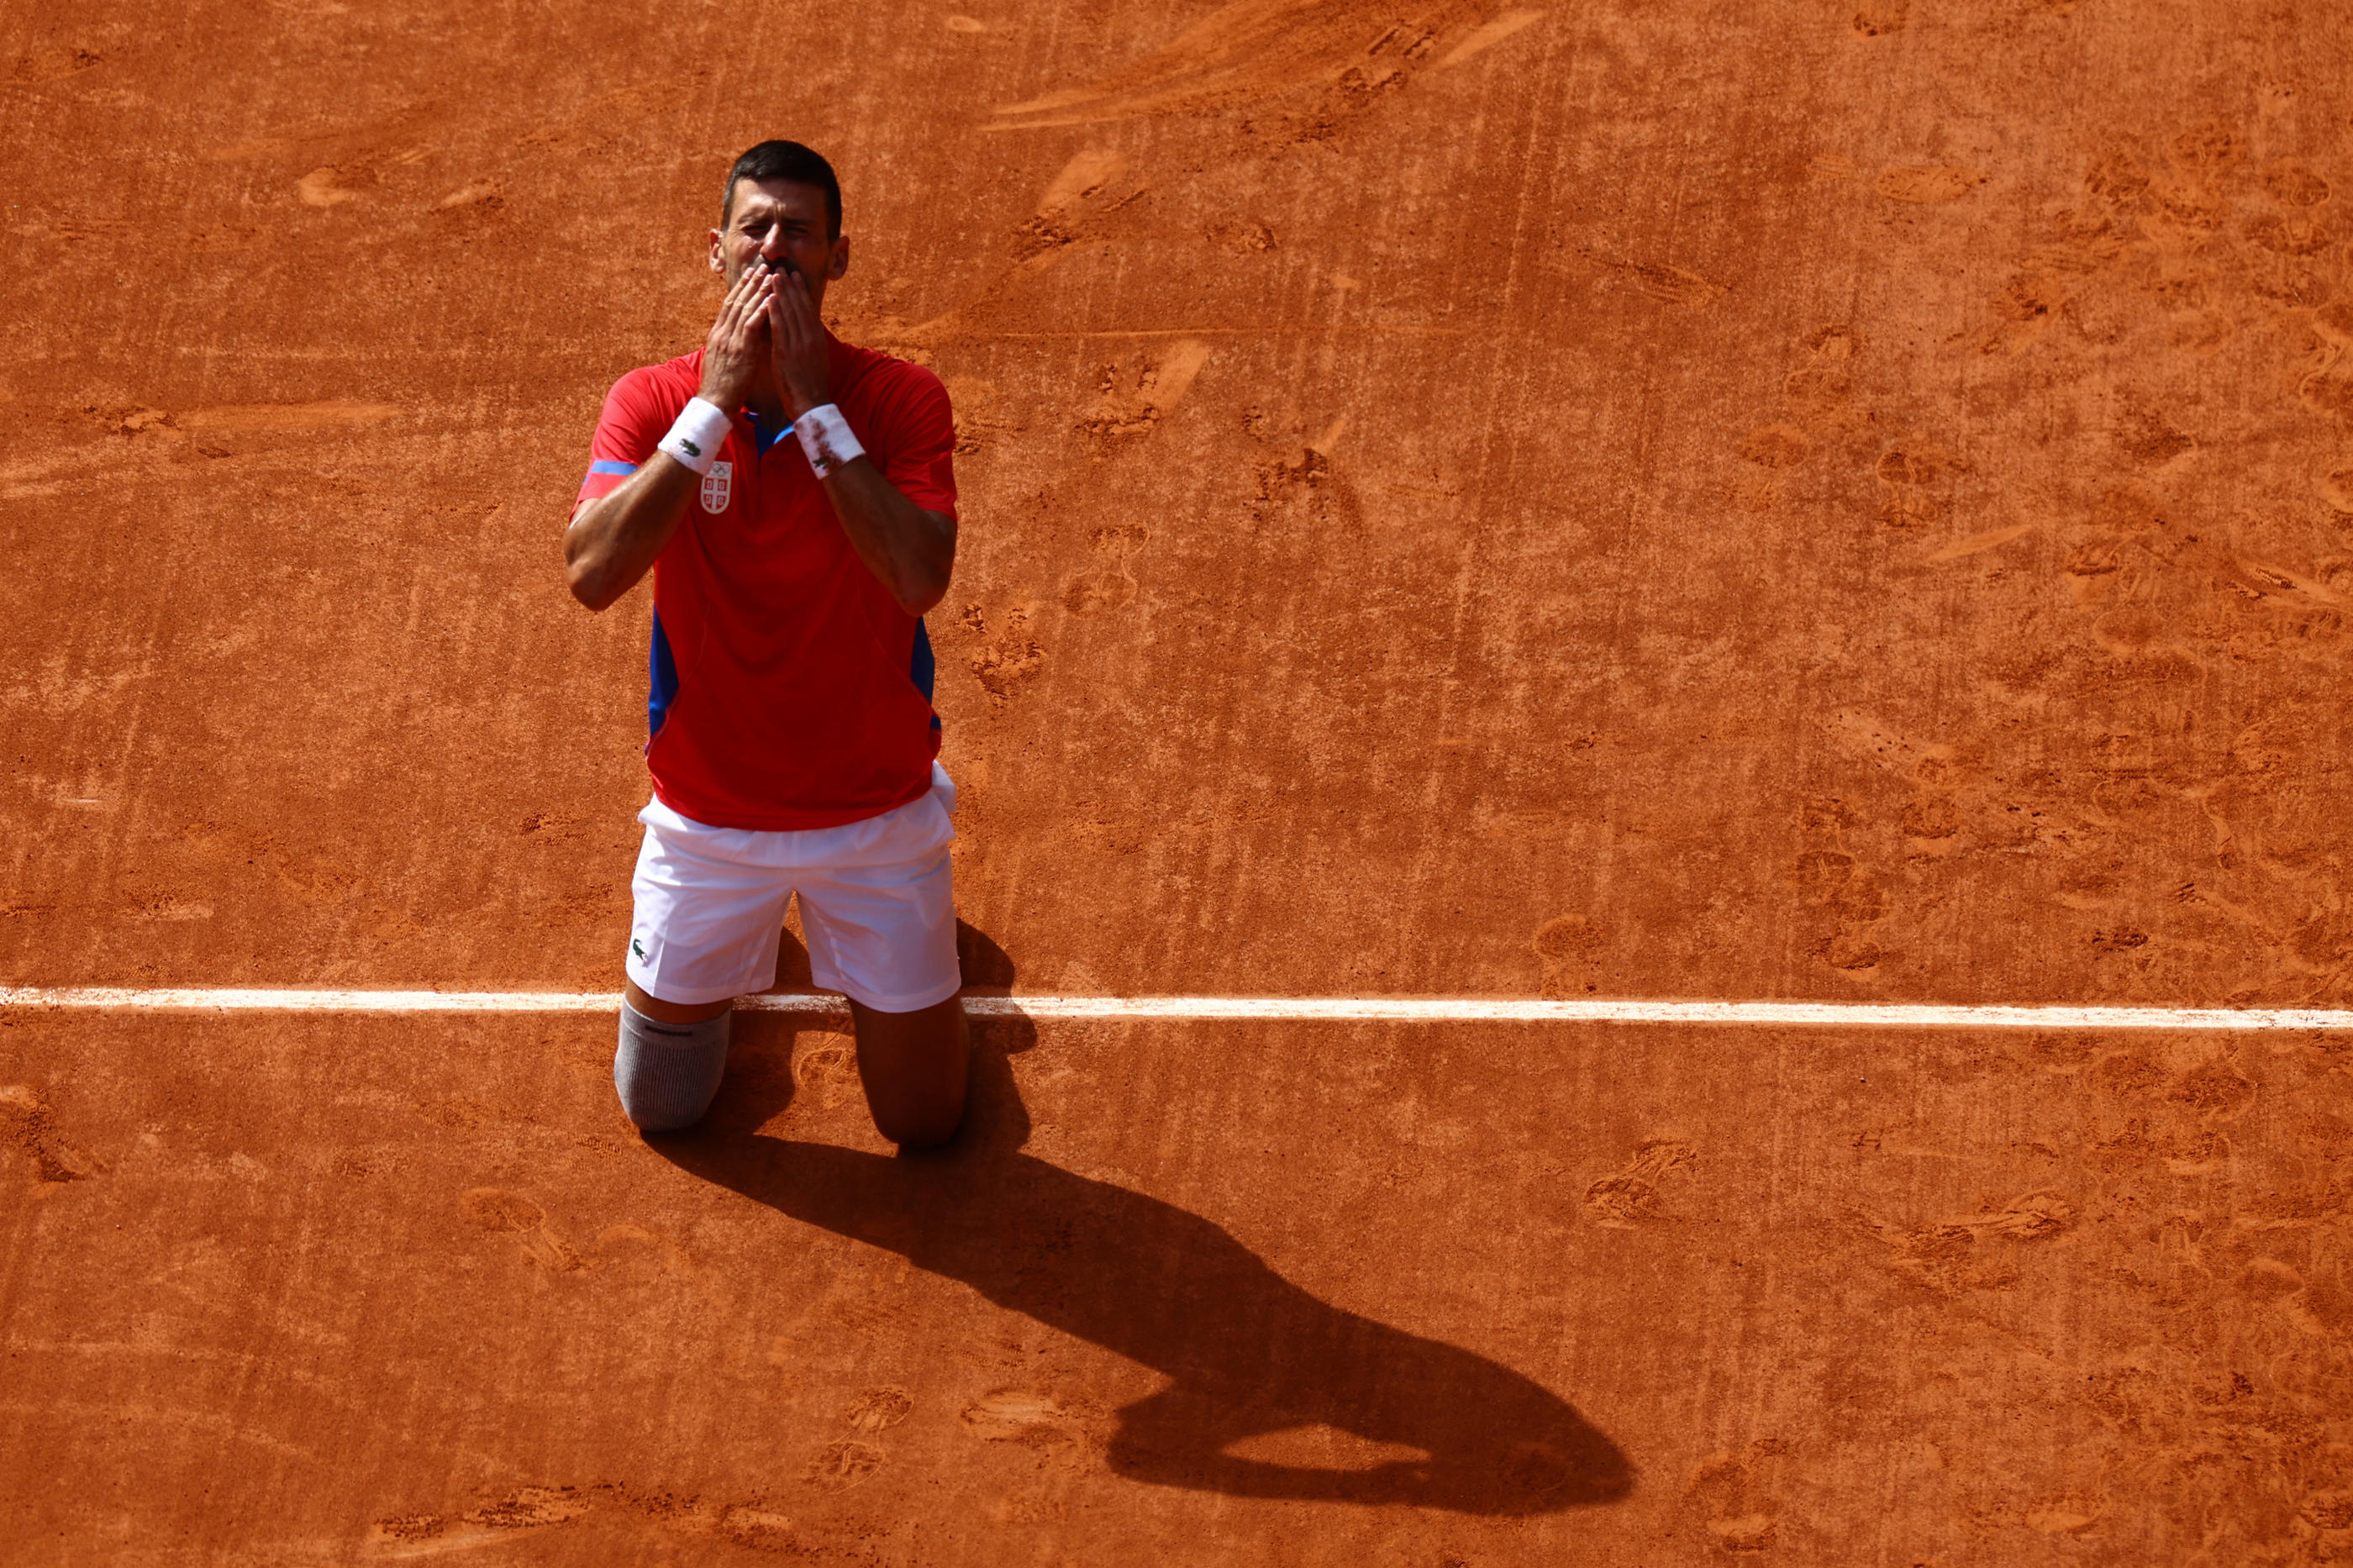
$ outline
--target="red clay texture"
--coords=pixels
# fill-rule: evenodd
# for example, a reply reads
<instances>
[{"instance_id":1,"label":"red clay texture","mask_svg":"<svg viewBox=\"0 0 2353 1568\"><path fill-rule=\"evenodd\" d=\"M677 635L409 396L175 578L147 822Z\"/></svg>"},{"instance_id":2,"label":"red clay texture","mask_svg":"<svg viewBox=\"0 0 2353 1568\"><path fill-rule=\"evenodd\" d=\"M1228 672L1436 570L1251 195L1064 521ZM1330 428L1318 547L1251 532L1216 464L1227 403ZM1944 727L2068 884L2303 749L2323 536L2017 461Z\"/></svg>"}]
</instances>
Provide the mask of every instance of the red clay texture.
<instances>
[{"instance_id":1,"label":"red clay texture","mask_svg":"<svg viewBox=\"0 0 2353 1568\"><path fill-rule=\"evenodd\" d=\"M2213 1037L1380 1026L985 1025L971 1125L950 1153L895 1159L868 1126L847 1037L746 1019L727 1090L700 1131L643 1141L612 1104L609 1028L596 1021L212 1020L20 1013L0 1035L7 1218L5 1554L23 1563L365 1563L465 1550L482 1562L844 1563L1704 1563L1722 1561L2304 1563L2342 1552L2353 1278L2343 1258L2346 1052L2312 1042L2219 1048Z\"/></svg>"},{"instance_id":2,"label":"red clay texture","mask_svg":"<svg viewBox=\"0 0 2353 1568\"><path fill-rule=\"evenodd\" d=\"M2344 854L2353 423L2353 37L2341 7L2068 0L1382 7L1355 0L1027 6L72 5L32 0L0 23L0 984L617 988L642 772L647 597L591 617L565 594L558 543L601 395L620 373L699 344L718 299L702 258L727 162L762 137L806 140L841 170L855 260L828 301L841 336L930 364L957 404L964 529L956 583L932 618L973 984L1028 993L1514 995L2347 1005L2353 984ZM0 1560L34 1563L644 1562L1450 1563L2308 1563L2353 1555L2348 1058L2338 1039L1238 1025L991 1026L975 1130L947 1155L884 1160L837 1037L752 1021L711 1129L649 1143L617 1121L603 1020L0 1016Z\"/></svg>"}]
</instances>

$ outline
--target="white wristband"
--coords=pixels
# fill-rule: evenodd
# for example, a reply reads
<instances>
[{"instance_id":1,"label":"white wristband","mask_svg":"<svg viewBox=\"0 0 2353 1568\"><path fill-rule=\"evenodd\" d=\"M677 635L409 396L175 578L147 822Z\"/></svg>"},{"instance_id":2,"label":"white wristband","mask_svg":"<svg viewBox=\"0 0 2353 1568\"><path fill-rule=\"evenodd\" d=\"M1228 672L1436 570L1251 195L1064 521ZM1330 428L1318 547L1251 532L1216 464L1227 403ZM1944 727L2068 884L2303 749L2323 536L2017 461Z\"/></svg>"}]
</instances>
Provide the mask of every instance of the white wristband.
<instances>
[{"instance_id":1,"label":"white wristband","mask_svg":"<svg viewBox=\"0 0 2353 1568\"><path fill-rule=\"evenodd\" d=\"M808 410L792 425L814 471L821 479L865 453L836 405L828 404Z\"/></svg>"},{"instance_id":2,"label":"white wristband","mask_svg":"<svg viewBox=\"0 0 2353 1568\"><path fill-rule=\"evenodd\" d=\"M732 419L723 410L699 396L690 401L657 447L699 476L708 475L732 426Z\"/></svg>"}]
</instances>

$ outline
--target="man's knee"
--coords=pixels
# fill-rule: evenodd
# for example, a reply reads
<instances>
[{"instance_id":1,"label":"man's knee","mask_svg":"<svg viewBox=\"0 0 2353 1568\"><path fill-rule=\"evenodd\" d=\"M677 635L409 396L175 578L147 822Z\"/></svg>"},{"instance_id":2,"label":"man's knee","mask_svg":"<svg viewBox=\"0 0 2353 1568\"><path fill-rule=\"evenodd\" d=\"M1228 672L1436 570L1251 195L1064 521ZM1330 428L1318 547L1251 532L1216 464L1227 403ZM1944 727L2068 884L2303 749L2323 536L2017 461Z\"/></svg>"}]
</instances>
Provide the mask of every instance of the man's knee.
<instances>
[{"instance_id":1,"label":"man's knee","mask_svg":"<svg viewBox=\"0 0 2353 1568\"><path fill-rule=\"evenodd\" d=\"M962 1122L963 1107L960 1101L952 1106L936 1105L875 1110L876 1127L886 1140L903 1148L926 1149L941 1147L954 1141Z\"/></svg>"},{"instance_id":2,"label":"man's knee","mask_svg":"<svg viewBox=\"0 0 2353 1568\"><path fill-rule=\"evenodd\" d=\"M614 1068L615 1084L626 1114L644 1131L681 1130L701 1120L714 1097L725 1070L732 1012L691 1024L662 1023L647 1016L625 1000L622 1005Z\"/></svg>"},{"instance_id":3,"label":"man's knee","mask_svg":"<svg viewBox=\"0 0 2353 1568\"><path fill-rule=\"evenodd\" d=\"M889 1141L906 1148L924 1149L939 1147L953 1141L961 1125L965 1103L961 1084L951 1089L942 1086L924 1093L902 1093L874 1100L871 1107L878 1131Z\"/></svg>"}]
</instances>

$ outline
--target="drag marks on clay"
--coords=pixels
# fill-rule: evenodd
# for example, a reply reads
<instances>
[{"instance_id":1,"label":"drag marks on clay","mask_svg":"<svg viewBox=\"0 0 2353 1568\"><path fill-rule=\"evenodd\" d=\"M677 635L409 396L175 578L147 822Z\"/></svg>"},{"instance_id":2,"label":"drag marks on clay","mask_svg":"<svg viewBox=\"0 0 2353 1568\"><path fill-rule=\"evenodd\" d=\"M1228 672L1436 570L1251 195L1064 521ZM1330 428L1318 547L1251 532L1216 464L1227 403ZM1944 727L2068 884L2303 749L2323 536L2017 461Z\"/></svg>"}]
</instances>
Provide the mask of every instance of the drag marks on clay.
<instances>
[{"instance_id":1,"label":"drag marks on clay","mask_svg":"<svg viewBox=\"0 0 2353 1568\"><path fill-rule=\"evenodd\" d=\"M2328 612L2333 615L2353 609L2353 597L2335 584L2316 575L2303 574L2250 557L2239 556L2219 566L2214 576L2219 587L2242 598L2302 613Z\"/></svg>"},{"instance_id":2,"label":"drag marks on clay","mask_svg":"<svg viewBox=\"0 0 2353 1568\"><path fill-rule=\"evenodd\" d=\"M1989 176L1979 171L1958 165L1901 165L1885 168L1874 182L1873 188L1881 196L1909 205L1943 205L1960 200L1984 184Z\"/></svg>"},{"instance_id":3,"label":"drag marks on clay","mask_svg":"<svg viewBox=\"0 0 2353 1568\"><path fill-rule=\"evenodd\" d=\"M1670 307L1696 310L1710 306L1728 293L1729 287L1687 268L1656 260L1609 256L1579 247L1569 253L1574 268L1585 270L1608 284Z\"/></svg>"},{"instance_id":4,"label":"drag marks on clay","mask_svg":"<svg viewBox=\"0 0 2353 1568\"><path fill-rule=\"evenodd\" d=\"M1039 1466L1067 1471L1085 1462L1102 1446L1088 1414L1066 1406L1049 1394L1032 1389L1007 1388L994 1391L966 1404L959 1413L960 1423L970 1436L986 1443L1006 1445L1028 1451Z\"/></svg>"},{"instance_id":5,"label":"drag marks on clay","mask_svg":"<svg viewBox=\"0 0 2353 1568\"><path fill-rule=\"evenodd\" d=\"M583 1539L592 1531L601 1551L628 1561L628 1547L708 1549L718 1541L757 1551L807 1554L812 1546L796 1534L792 1520L763 1498L725 1502L608 1482L587 1486L532 1486L511 1490L454 1513L406 1512L376 1519L364 1542L371 1561L429 1558L512 1545L539 1533L560 1530Z\"/></svg>"},{"instance_id":6,"label":"drag marks on clay","mask_svg":"<svg viewBox=\"0 0 2353 1568\"><path fill-rule=\"evenodd\" d=\"M53 1111L30 1085L0 1085L0 1144L14 1149L28 1161L36 1183L60 1184L90 1179L107 1171L106 1162L69 1142L58 1131Z\"/></svg>"},{"instance_id":7,"label":"drag marks on clay","mask_svg":"<svg viewBox=\"0 0 2353 1568\"><path fill-rule=\"evenodd\" d=\"M1874 466L1877 476L1889 485L1904 488L1926 488L1952 476L1968 471L1970 465L1963 458L1930 440L1915 436L1884 452Z\"/></svg>"},{"instance_id":8,"label":"drag marks on clay","mask_svg":"<svg viewBox=\"0 0 2353 1568\"><path fill-rule=\"evenodd\" d=\"M2070 286L2063 273L2031 267L2016 273L1989 304L1993 323L1982 331L1978 342L1978 353L2016 358L2032 348L2058 321L2070 298Z\"/></svg>"},{"instance_id":9,"label":"drag marks on clay","mask_svg":"<svg viewBox=\"0 0 2353 1568\"><path fill-rule=\"evenodd\" d=\"M2259 247L2282 258L2301 258L2317 257L2327 252L2337 237L2328 224L2317 218L2290 214L2264 214L2247 220L2241 230L2245 237Z\"/></svg>"},{"instance_id":10,"label":"drag marks on clay","mask_svg":"<svg viewBox=\"0 0 2353 1568\"><path fill-rule=\"evenodd\" d=\"M296 184L296 195L303 205L316 208L329 208L359 199L361 193L342 185L339 171L332 166L322 166L302 176Z\"/></svg>"},{"instance_id":11,"label":"drag marks on clay","mask_svg":"<svg viewBox=\"0 0 2353 1568\"><path fill-rule=\"evenodd\" d=\"M482 1233L514 1237L522 1260L532 1268L559 1275L596 1274L603 1280L640 1285L669 1281L699 1281L703 1275L684 1247L664 1233L631 1222L617 1222L602 1228L586 1256L570 1245L554 1228L541 1205L522 1194L498 1187L476 1187L462 1193L458 1203L462 1215Z\"/></svg>"},{"instance_id":12,"label":"drag marks on clay","mask_svg":"<svg viewBox=\"0 0 2353 1568\"><path fill-rule=\"evenodd\" d=\"M111 449L132 458L167 453L175 463L237 456L242 440L252 437L319 436L368 427L399 418L405 411L396 405L347 400L329 400L304 404L215 405L176 410L114 404L86 404L57 411L60 423L94 428L107 436L131 438ZM90 468L95 457L103 463L112 457L77 444L51 456L0 467L0 496L18 499L58 491L50 477Z\"/></svg>"},{"instance_id":13,"label":"drag marks on clay","mask_svg":"<svg viewBox=\"0 0 2353 1568\"><path fill-rule=\"evenodd\" d=\"M2053 1192L2035 1192L2003 1204L1989 1204L1977 1214L1945 1220L1906 1225L1859 1214L1858 1224L1884 1246L1882 1265L1905 1281L1947 1297L1968 1291L2011 1289L2022 1274L2018 1251L2021 1246L2050 1242L2066 1234L2076 1224L2077 1205L2068 1196Z\"/></svg>"},{"instance_id":14,"label":"drag marks on clay","mask_svg":"<svg viewBox=\"0 0 2353 1568\"><path fill-rule=\"evenodd\" d=\"M504 184L501 180L485 178L473 181L443 196L432 204L435 211L446 213L473 207L494 209L503 205Z\"/></svg>"},{"instance_id":15,"label":"drag marks on clay","mask_svg":"<svg viewBox=\"0 0 2353 1568\"><path fill-rule=\"evenodd\" d=\"M1124 153L1111 148L1086 148L1074 154L1049 184L1038 205L1037 218L1050 222L1105 187L1127 170Z\"/></svg>"},{"instance_id":16,"label":"drag marks on clay","mask_svg":"<svg viewBox=\"0 0 2353 1568\"><path fill-rule=\"evenodd\" d=\"M768 1508L742 1504L726 1506L718 1513L716 1533L737 1545L769 1552L788 1552L796 1548L790 1517Z\"/></svg>"},{"instance_id":17,"label":"drag marks on clay","mask_svg":"<svg viewBox=\"0 0 2353 1568\"><path fill-rule=\"evenodd\" d=\"M1105 219L1144 198L1150 186L1123 178L1127 169L1126 156L1115 149L1087 148L1075 154L1049 184L1033 216L1019 226L1016 238L1017 272L1029 275L1052 266L1081 241L1101 239Z\"/></svg>"},{"instance_id":18,"label":"drag marks on clay","mask_svg":"<svg viewBox=\"0 0 2353 1568\"><path fill-rule=\"evenodd\" d=\"M163 891L133 891L129 898L128 918L135 921L155 923L178 923L208 921L215 917L216 908L211 900L184 897Z\"/></svg>"},{"instance_id":19,"label":"drag marks on clay","mask_svg":"<svg viewBox=\"0 0 2353 1568\"><path fill-rule=\"evenodd\" d=\"M371 426L398 417L403 411L396 405L349 400L330 400L299 404L219 405L193 408L170 414L164 423L185 430L240 434L272 433L302 433Z\"/></svg>"},{"instance_id":20,"label":"drag marks on clay","mask_svg":"<svg viewBox=\"0 0 2353 1568\"><path fill-rule=\"evenodd\" d=\"M460 1212L478 1228L494 1234L513 1234L519 1238L522 1256L533 1267L554 1273L579 1272L587 1267L576 1252L547 1226L545 1211L526 1196L505 1189L482 1187L467 1190L459 1198Z\"/></svg>"},{"instance_id":21,"label":"drag marks on clay","mask_svg":"<svg viewBox=\"0 0 2353 1568\"><path fill-rule=\"evenodd\" d=\"M1086 1477L1105 1475L1106 1449L1115 1421L1082 1400L1055 1396L1034 1387L1001 1387L966 1403L958 1413L958 1426L979 1446L995 1496L988 1513L999 1523L1052 1522L1069 1517L1073 1489Z\"/></svg>"},{"instance_id":22,"label":"drag marks on clay","mask_svg":"<svg viewBox=\"0 0 2353 1568\"><path fill-rule=\"evenodd\" d=\"M587 1258L578 1260L577 1267L595 1269L602 1279L649 1283L678 1279L700 1279L702 1274L683 1247L668 1236L638 1225L622 1221L600 1230Z\"/></svg>"},{"instance_id":23,"label":"drag marks on clay","mask_svg":"<svg viewBox=\"0 0 2353 1568\"><path fill-rule=\"evenodd\" d=\"M105 56L99 48L72 46L58 46L31 52L16 59L9 71L9 81L21 86L39 85L58 81L88 72L104 63Z\"/></svg>"},{"instance_id":24,"label":"drag marks on clay","mask_svg":"<svg viewBox=\"0 0 2353 1568\"><path fill-rule=\"evenodd\" d=\"M480 1228L492 1232L526 1232L541 1227L546 1216L543 1208L522 1194L502 1189L484 1187L467 1190L459 1199L462 1213Z\"/></svg>"},{"instance_id":25,"label":"drag marks on clay","mask_svg":"<svg viewBox=\"0 0 2353 1568\"><path fill-rule=\"evenodd\" d=\"M470 223L503 208L507 177L494 166L513 157L490 153L493 170L452 171L442 163L448 150L432 137L446 122L434 104L419 104L399 113L301 135L250 139L202 151L209 163L276 164L281 172L262 177L290 181L290 195L301 205L322 213L355 205L396 214L396 222ZM594 142L572 131L585 120L607 142L615 111L644 113L649 104L676 98L680 82L659 83L649 97L643 88L620 89L591 101L571 120L541 124L512 143L525 157L559 149L578 153ZM211 250L242 248L255 238L229 226Z\"/></svg>"},{"instance_id":26,"label":"drag marks on clay","mask_svg":"<svg viewBox=\"0 0 2353 1568\"><path fill-rule=\"evenodd\" d=\"M890 317L874 323L870 333L880 342L901 344L918 353L952 341L1008 336L1169 336L1167 332L1081 331L1066 334L994 331L989 323L1011 315L1027 327L1037 321L1036 306L1022 303L1025 289L1032 292L1045 272L1081 256L1101 254L1134 227L1134 220L1118 217L1150 194L1150 184L1129 175L1126 155L1113 147L1082 147L1046 184L1031 215L1010 230L1007 264L960 304L913 325Z\"/></svg>"},{"instance_id":27,"label":"drag marks on clay","mask_svg":"<svg viewBox=\"0 0 2353 1568\"><path fill-rule=\"evenodd\" d=\"M589 1500L570 1489L526 1488L479 1508L463 1516L466 1522L502 1531L529 1530L569 1522L588 1511Z\"/></svg>"},{"instance_id":28,"label":"drag marks on clay","mask_svg":"<svg viewBox=\"0 0 2353 1568\"><path fill-rule=\"evenodd\" d=\"M1031 1391L1008 1389L996 1391L968 1404L960 1414L961 1420L975 1436L990 1441L1018 1440L1033 1428L1055 1426L1066 1414L1049 1395Z\"/></svg>"},{"instance_id":29,"label":"drag marks on clay","mask_svg":"<svg viewBox=\"0 0 2353 1568\"><path fill-rule=\"evenodd\" d=\"M1540 9L1506 11L1493 20L1475 28L1437 61L1436 69L1443 69L1455 66L1490 48L1530 26L1543 19L1546 13Z\"/></svg>"},{"instance_id":30,"label":"drag marks on clay","mask_svg":"<svg viewBox=\"0 0 2353 1568\"><path fill-rule=\"evenodd\" d=\"M1700 308L1713 303L1729 291L1729 288L1685 268L1658 262L1620 261L1609 264L1615 275L1643 295L1661 302L1685 308Z\"/></svg>"},{"instance_id":31,"label":"drag marks on clay","mask_svg":"<svg viewBox=\"0 0 2353 1568\"><path fill-rule=\"evenodd\" d=\"M1930 563L1943 563L1987 552L2016 541L2033 531L2036 525L2030 523L2011 525L1969 535L1942 547L1924 558Z\"/></svg>"},{"instance_id":32,"label":"drag marks on clay","mask_svg":"<svg viewBox=\"0 0 2353 1568\"><path fill-rule=\"evenodd\" d=\"M2183 1278L2161 1287L2169 1326L2207 1321L2212 1325L2181 1336L2177 1330L2122 1346L2068 1378L2075 1384L2073 1405L2110 1445L2098 1468L2111 1489L2183 1525L2221 1523L2242 1543L2217 1554L2216 1561L2318 1563L2332 1560L2307 1539L2293 1555L2263 1550L2299 1534L2296 1504L2313 1499L2315 1479L2336 1479L2335 1466L2313 1457L2327 1450L2332 1424L2310 1405L2279 1399L2284 1372L2315 1347L2283 1344L2269 1320L2267 1299L2234 1303L2226 1296L2179 1312L2213 1285L2228 1285L2195 1266L2196 1244L2191 1242ZM2020 1528L2054 1534L2075 1534L2115 1512L2107 1492L2073 1489L1972 1499L1968 1511L1976 1526ZM2232 1518L2258 1491L2269 1503L2253 1522ZM2177 1222L2165 1227L2179 1242L2189 1238ZM2276 1357L2255 1349L2265 1342L2285 1353Z\"/></svg>"},{"instance_id":33,"label":"drag marks on clay","mask_svg":"<svg viewBox=\"0 0 2353 1568\"><path fill-rule=\"evenodd\" d=\"M1452 64L1490 48L1541 17L1542 12L1516 11L1491 18L1472 0L1431 0L1417 16L1401 21L1393 9L1366 0L1238 0L1194 24L1148 57L1099 77L1091 83L999 107L992 130L1018 130L1122 120L1157 114L1236 112L1275 101L1282 110L1271 128L1286 140L1318 139L1435 64Z\"/></svg>"},{"instance_id":34,"label":"drag marks on clay","mask_svg":"<svg viewBox=\"0 0 2353 1568\"><path fill-rule=\"evenodd\" d=\"M1591 1222L1606 1228L1632 1229L1669 1219L1660 1207L1661 1185L1672 1173L1694 1166L1697 1156L1693 1145L1681 1140L1662 1138L1643 1141L1629 1162L1618 1171L1595 1181L1588 1188L1583 1202Z\"/></svg>"},{"instance_id":35,"label":"drag marks on clay","mask_svg":"<svg viewBox=\"0 0 2353 1568\"><path fill-rule=\"evenodd\" d=\"M2207 679L2216 654L2241 662L2285 656L2296 661L2326 660L2353 629L2353 560L2333 552L2304 565L2232 548L2230 536L2278 535L2272 519L2249 511L2219 522L2191 523L2182 509L2138 482L2107 486L2082 521L2060 525L2061 581L2077 607L2095 616L2092 639L2113 661L2097 668L2103 685L2187 684ZM2195 439L2153 411L2133 410L2118 424L2114 445L2122 458L2138 471L2153 474L2187 462Z\"/></svg>"}]
</instances>

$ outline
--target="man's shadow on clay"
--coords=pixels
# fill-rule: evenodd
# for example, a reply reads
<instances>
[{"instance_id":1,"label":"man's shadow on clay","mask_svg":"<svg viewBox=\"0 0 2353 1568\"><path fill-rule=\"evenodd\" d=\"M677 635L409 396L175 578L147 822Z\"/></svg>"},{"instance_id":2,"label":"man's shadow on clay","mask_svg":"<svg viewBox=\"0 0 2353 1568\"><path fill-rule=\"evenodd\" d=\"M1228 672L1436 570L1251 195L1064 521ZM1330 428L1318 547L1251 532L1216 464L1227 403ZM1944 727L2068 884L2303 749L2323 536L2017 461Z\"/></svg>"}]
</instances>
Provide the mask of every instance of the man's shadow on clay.
<instances>
[{"instance_id":1,"label":"man's shadow on clay","mask_svg":"<svg viewBox=\"0 0 2353 1568\"><path fill-rule=\"evenodd\" d=\"M964 1282L997 1303L1163 1373L1170 1386L1120 1410L1106 1458L1113 1472L1135 1480L1250 1497L1420 1505L1477 1514L1525 1515L1618 1500L1631 1489L1631 1468L1620 1450L1554 1394L1493 1361L1324 1303L1278 1275L1219 1226L1159 1200L1064 1170L1020 1152L1030 1129L1008 1059L1036 1042L1033 1025L1018 1017L975 1019L971 1102L958 1141L943 1151L893 1157L757 1133L792 1098L791 1072L743 1059L701 1128L648 1142L678 1166L797 1219L905 1257L916 1267ZM1240 1457L1227 1450L1250 1436L1320 1423L1374 1442L1418 1449L1429 1457L1356 1468L1299 1467ZM967 992L1006 991L1013 967L992 941L959 922ZM1352 1247L1373 1238L1335 1237Z\"/></svg>"}]
</instances>

